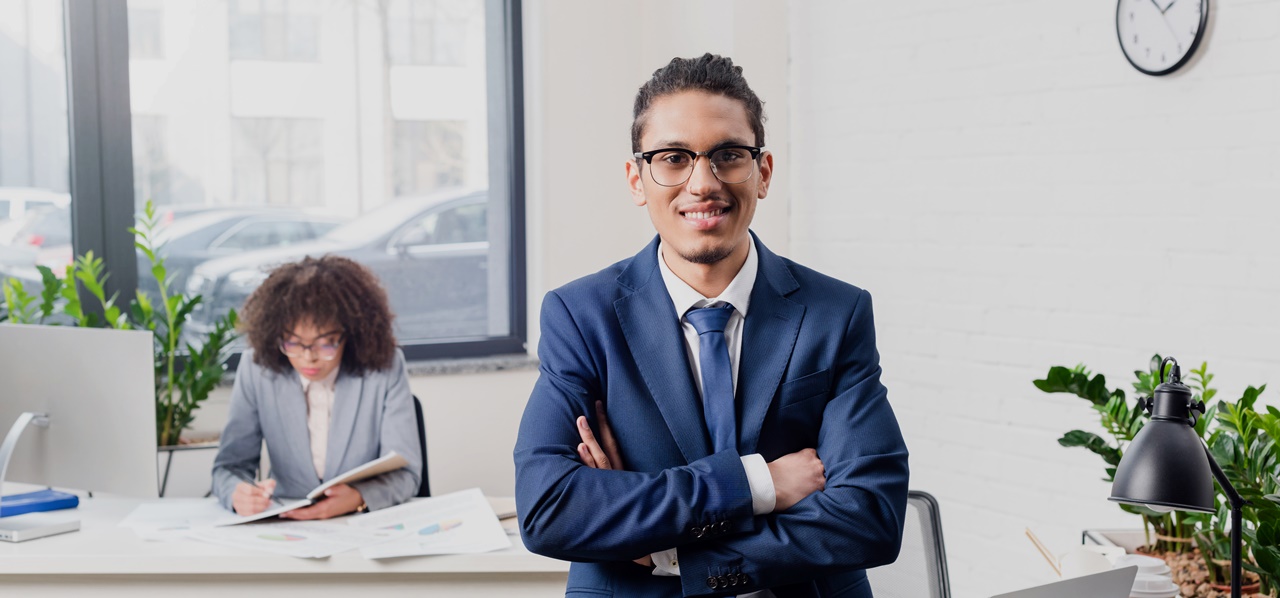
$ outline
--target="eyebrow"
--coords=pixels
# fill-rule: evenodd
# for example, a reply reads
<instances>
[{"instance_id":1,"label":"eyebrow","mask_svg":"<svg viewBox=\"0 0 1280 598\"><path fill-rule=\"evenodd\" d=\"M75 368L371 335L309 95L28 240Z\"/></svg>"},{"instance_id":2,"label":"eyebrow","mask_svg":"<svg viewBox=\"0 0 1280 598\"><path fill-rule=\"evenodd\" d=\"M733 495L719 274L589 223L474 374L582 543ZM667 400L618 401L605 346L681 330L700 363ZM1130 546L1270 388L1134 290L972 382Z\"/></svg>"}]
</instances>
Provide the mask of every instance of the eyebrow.
<instances>
[{"instance_id":1,"label":"eyebrow","mask_svg":"<svg viewBox=\"0 0 1280 598\"><path fill-rule=\"evenodd\" d=\"M661 140L656 144L655 149L677 148L686 149L691 149L691 146L686 142L678 140ZM728 146L752 146L752 144L745 141L740 138L727 138L713 145L711 149L715 149Z\"/></svg>"},{"instance_id":2,"label":"eyebrow","mask_svg":"<svg viewBox=\"0 0 1280 598\"><path fill-rule=\"evenodd\" d=\"M311 340L313 341L327 337L344 334L342 330L336 330L317 335ZM285 333L286 337L295 338L300 340L304 338L297 334L290 331Z\"/></svg>"}]
</instances>

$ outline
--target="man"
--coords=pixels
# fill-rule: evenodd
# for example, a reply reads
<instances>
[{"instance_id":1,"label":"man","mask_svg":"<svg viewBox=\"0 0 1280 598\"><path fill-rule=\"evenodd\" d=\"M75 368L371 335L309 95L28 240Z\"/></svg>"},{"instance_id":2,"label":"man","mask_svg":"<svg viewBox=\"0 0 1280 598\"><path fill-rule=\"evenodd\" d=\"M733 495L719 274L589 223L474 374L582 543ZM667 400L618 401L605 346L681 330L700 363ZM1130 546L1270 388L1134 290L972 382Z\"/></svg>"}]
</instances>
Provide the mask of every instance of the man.
<instances>
[{"instance_id":1,"label":"man","mask_svg":"<svg viewBox=\"0 0 1280 598\"><path fill-rule=\"evenodd\" d=\"M764 146L763 106L730 59L708 54L696 59L674 59L639 90L634 109L633 156L625 168L635 204L645 207L659 235L638 255L548 293L543 304L539 353L542 369L524 414L515 451L517 504L524 541L533 552L572 561L567 596L647 596L715 595L871 597L864 569L894 561L900 544L907 496L907 451L881 382L869 294L774 255L748 230L758 201L766 196L775 164Z\"/></svg>"}]
</instances>

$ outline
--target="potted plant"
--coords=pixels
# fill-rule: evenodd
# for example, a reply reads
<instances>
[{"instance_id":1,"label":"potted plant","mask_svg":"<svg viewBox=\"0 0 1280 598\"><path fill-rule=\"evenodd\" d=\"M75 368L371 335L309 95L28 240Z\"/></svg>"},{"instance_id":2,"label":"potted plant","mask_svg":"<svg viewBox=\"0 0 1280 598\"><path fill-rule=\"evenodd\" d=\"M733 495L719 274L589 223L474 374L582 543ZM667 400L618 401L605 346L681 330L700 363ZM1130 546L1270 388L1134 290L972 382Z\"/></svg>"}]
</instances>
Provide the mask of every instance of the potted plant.
<instances>
[{"instance_id":1,"label":"potted plant","mask_svg":"<svg viewBox=\"0 0 1280 598\"><path fill-rule=\"evenodd\" d=\"M1275 439L1280 438L1280 410L1269 406L1264 414L1254 410L1258 398L1266 387L1248 387L1239 400L1232 402L1221 400L1209 406L1194 428L1233 485L1248 502L1242 513L1245 575L1242 586L1246 592L1261 591L1256 595L1275 596L1280 584L1280 482L1277 478L1280 452ZM1142 515L1148 535L1154 529L1156 542L1147 541L1149 551L1165 558L1186 589L1199 597L1217 596L1228 590L1230 545L1226 527L1229 515L1220 489L1215 496L1216 513L1158 513L1144 508L1121 505L1124 510ZM1044 379L1034 382L1044 392L1070 392L1091 401L1114 443L1092 434L1074 429L1058 441L1064 446L1082 446L1101 456L1108 465L1106 481L1111 481L1124 449L1145 423L1142 411L1126 408L1122 390L1107 390L1103 376L1092 376L1082 365L1072 369L1055 366ZM1214 378L1204 363L1190 375L1194 401L1210 402L1218 392L1209 386ZM1136 371L1135 392L1150 396L1160 381L1159 364L1162 360L1157 354L1147 372Z\"/></svg>"},{"instance_id":2,"label":"potted plant","mask_svg":"<svg viewBox=\"0 0 1280 598\"><path fill-rule=\"evenodd\" d=\"M1110 441L1090 432L1072 429L1057 440L1063 447L1082 447L1100 456L1106 464L1104 481L1112 482L1124 450L1141 429L1146 420L1143 410L1130 408L1123 389L1107 389L1106 377L1101 374L1094 375L1081 364L1073 368L1053 366L1044 379L1033 382L1037 388L1046 393L1072 393L1088 401L1098 414L1103 428L1112 437ZM1148 546L1144 551L1158 553L1189 551L1199 519L1193 514L1179 512L1163 513L1141 506L1120 504L1122 510L1141 516ZM1161 356L1155 355L1146 371L1136 369L1133 390L1140 395L1150 395L1159 383ZM1212 378L1205 363L1200 369L1192 371L1191 386L1196 393L1195 400L1211 399L1217 391L1207 387ZM1196 433L1203 438L1208 422L1213 416L1213 407L1196 425Z\"/></svg>"},{"instance_id":3,"label":"potted plant","mask_svg":"<svg viewBox=\"0 0 1280 598\"><path fill-rule=\"evenodd\" d=\"M18 279L8 279L3 284L4 319L17 324L45 324L149 330L154 334L157 443L161 448L179 444L182 431L190 427L195 411L222 379L237 320L234 310L218 319L213 330L201 338L183 342L184 327L189 315L203 298L173 292L169 286L171 278L166 268L162 244L157 237L159 221L152 203L148 202L135 228L128 229L134 235L136 248L146 256L153 276L158 281L159 293L153 298L139 289L125 311L116 304L116 295L106 296L105 283L109 275L102 259L88 252L67 266L64 276L58 277L46 266L37 266L43 280L39 293L30 293ZM86 310L81 302L81 289L96 300L102 310Z\"/></svg>"}]
</instances>

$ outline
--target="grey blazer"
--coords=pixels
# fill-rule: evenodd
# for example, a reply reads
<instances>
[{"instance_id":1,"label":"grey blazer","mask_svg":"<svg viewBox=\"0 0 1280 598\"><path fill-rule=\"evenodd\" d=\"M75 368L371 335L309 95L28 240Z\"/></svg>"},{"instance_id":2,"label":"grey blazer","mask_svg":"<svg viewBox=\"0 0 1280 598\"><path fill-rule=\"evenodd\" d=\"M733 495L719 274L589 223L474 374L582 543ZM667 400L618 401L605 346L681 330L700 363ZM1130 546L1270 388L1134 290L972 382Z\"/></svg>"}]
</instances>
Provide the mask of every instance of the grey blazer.
<instances>
[{"instance_id":1,"label":"grey blazer","mask_svg":"<svg viewBox=\"0 0 1280 598\"><path fill-rule=\"evenodd\" d=\"M231 509L233 489L242 481L252 481L259 467L262 443L265 438L271 465L271 477L277 480L275 497L301 498L321 483L312 461L307 420L307 407L298 374L292 370L282 374L259 366L252 360L252 351L245 351L240 361L231 398L230 411L213 469L213 492L225 508ZM419 487L422 466L416 418L402 351L397 350L394 364L388 369L355 376L341 372L336 379L325 468L325 480L395 450L409 462L407 467L351 484L360 491L370 510L393 506L415 496Z\"/></svg>"}]
</instances>

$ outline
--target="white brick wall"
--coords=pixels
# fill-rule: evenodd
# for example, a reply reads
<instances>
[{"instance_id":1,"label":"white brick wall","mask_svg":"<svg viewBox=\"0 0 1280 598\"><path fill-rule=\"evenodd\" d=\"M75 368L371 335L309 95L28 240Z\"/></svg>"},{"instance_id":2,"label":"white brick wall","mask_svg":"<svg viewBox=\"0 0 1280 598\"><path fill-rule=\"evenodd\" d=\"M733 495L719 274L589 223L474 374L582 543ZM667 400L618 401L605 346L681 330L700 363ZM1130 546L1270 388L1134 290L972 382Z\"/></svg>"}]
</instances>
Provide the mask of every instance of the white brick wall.
<instances>
[{"instance_id":1,"label":"white brick wall","mask_svg":"<svg viewBox=\"0 0 1280 598\"><path fill-rule=\"evenodd\" d=\"M1100 458L1055 444L1060 434L1075 427L1101 432L1083 399L1041 393L1030 384L1051 366L1084 362L1128 390L1132 370L1144 366L1152 353L1174 354L1188 367L1208 359L1224 397L1236 398L1247 384L1280 383L1280 249L1274 234L1280 221L1280 1L1215 0L1209 38L1188 70L1165 79L1142 76L1125 62L1114 37L1115 0L929 0L854 2L805 0L791 3L791 163L778 165L791 171L791 255L797 260L870 290L875 297L884 376L912 452L913 487L933 492L941 501L955 597L979 597L1047 581L1051 573L1022 534L1028 525L1058 551L1078 542L1081 528L1138 525L1109 501Z\"/></svg>"}]
</instances>

